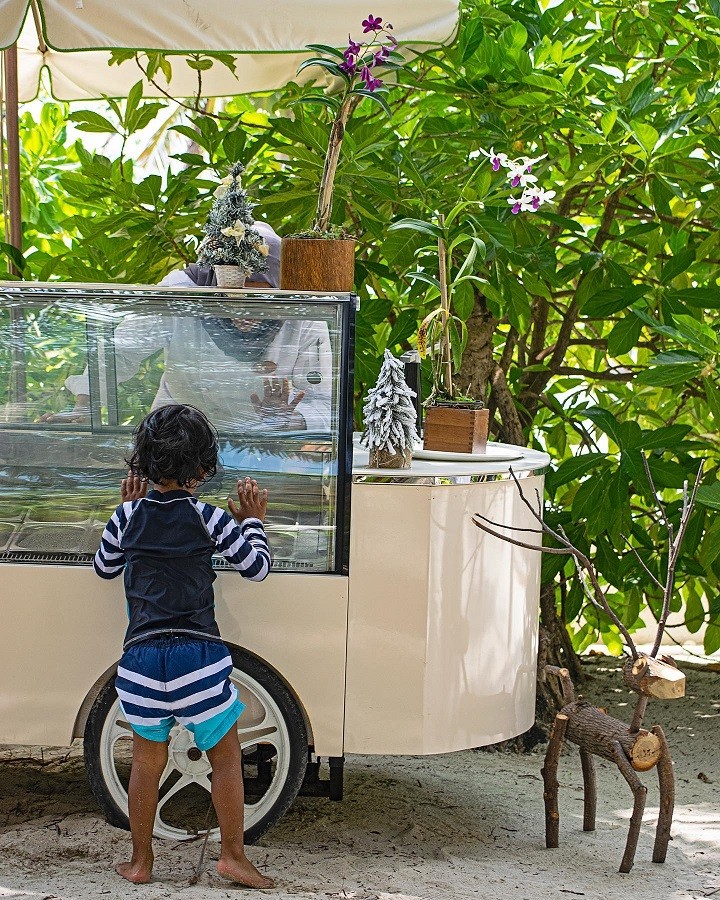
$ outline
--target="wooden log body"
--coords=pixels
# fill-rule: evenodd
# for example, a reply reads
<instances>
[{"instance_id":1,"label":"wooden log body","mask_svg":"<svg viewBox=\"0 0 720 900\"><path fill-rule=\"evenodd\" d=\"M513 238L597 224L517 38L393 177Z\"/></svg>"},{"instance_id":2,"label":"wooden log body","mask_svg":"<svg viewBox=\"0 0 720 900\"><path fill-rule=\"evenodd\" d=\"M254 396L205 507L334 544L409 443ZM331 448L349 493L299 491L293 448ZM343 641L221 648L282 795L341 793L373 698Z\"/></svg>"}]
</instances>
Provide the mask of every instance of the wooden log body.
<instances>
[{"instance_id":1,"label":"wooden log body","mask_svg":"<svg viewBox=\"0 0 720 900\"><path fill-rule=\"evenodd\" d=\"M643 696L665 700L681 698L685 695L686 677L674 664L643 655L640 655L636 660L628 659L623 668L623 677L627 686Z\"/></svg>"},{"instance_id":2,"label":"wooden log body","mask_svg":"<svg viewBox=\"0 0 720 900\"><path fill-rule=\"evenodd\" d=\"M352 292L354 285L354 258L356 242L352 239L346 240L299 238L284 237L281 244L280 287L284 290L297 290L339 292Z\"/></svg>"},{"instance_id":3,"label":"wooden log body","mask_svg":"<svg viewBox=\"0 0 720 900\"><path fill-rule=\"evenodd\" d=\"M635 771L648 771L656 765L661 755L661 743L658 736L644 729L631 734L629 725L608 715L586 701L577 701L567 706L561 711L568 716L567 739L589 752L615 762L614 741L619 743Z\"/></svg>"},{"instance_id":4,"label":"wooden log body","mask_svg":"<svg viewBox=\"0 0 720 900\"><path fill-rule=\"evenodd\" d=\"M424 449L430 450L477 454L485 452L489 426L489 412L488 408L476 409L467 409L439 406L427 406L425 412L423 443Z\"/></svg>"}]
</instances>

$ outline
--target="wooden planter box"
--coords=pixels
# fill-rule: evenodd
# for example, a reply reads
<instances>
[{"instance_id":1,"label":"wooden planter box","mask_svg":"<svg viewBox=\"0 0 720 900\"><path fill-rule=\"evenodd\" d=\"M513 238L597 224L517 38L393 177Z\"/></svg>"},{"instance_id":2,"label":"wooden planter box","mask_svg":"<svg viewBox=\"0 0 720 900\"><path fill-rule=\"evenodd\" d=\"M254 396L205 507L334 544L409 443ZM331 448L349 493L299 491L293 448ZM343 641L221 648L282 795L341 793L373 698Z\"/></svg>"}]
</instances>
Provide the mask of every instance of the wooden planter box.
<instances>
[{"instance_id":1,"label":"wooden planter box","mask_svg":"<svg viewBox=\"0 0 720 900\"><path fill-rule=\"evenodd\" d=\"M341 292L352 292L354 285L354 258L356 242L351 239L343 240L284 237L281 244L280 279L280 288L284 290L295 290Z\"/></svg>"},{"instance_id":2,"label":"wooden planter box","mask_svg":"<svg viewBox=\"0 0 720 900\"><path fill-rule=\"evenodd\" d=\"M487 408L474 409L455 406L430 406L425 409L423 448L429 450L477 454L485 452L488 437L489 421L489 412Z\"/></svg>"}]
</instances>

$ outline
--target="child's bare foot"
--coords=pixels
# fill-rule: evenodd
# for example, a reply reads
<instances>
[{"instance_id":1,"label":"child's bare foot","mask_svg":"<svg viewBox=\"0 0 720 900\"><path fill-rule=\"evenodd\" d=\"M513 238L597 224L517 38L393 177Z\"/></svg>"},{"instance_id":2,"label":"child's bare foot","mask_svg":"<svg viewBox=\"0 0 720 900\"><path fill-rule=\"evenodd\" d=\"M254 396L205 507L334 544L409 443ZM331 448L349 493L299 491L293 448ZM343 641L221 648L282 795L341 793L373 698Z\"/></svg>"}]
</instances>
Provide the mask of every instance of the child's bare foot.
<instances>
[{"instance_id":1,"label":"child's bare foot","mask_svg":"<svg viewBox=\"0 0 720 900\"><path fill-rule=\"evenodd\" d=\"M222 855L217 864L217 870L219 875L229 880L251 888L264 889L275 887L275 883L272 879L261 874L248 858L244 855Z\"/></svg>"},{"instance_id":2,"label":"child's bare foot","mask_svg":"<svg viewBox=\"0 0 720 900\"><path fill-rule=\"evenodd\" d=\"M118 864L115 870L119 875L134 884L145 884L150 882L152 873L153 863L153 857L136 860L132 858L130 862Z\"/></svg>"}]
</instances>

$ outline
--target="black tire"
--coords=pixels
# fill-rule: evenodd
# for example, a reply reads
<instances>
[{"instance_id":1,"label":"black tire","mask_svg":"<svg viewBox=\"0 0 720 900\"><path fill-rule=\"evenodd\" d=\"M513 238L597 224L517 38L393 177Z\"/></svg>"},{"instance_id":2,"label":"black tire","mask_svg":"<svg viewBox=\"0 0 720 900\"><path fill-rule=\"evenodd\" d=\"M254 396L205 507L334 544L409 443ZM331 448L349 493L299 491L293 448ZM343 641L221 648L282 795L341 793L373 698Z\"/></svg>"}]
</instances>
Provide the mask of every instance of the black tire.
<instances>
[{"instance_id":1,"label":"black tire","mask_svg":"<svg viewBox=\"0 0 720 900\"><path fill-rule=\"evenodd\" d=\"M303 716L295 699L277 674L261 661L240 648L228 647L235 669L252 679L269 693L279 710L283 720L289 745L289 763L284 783L276 799L259 820L244 831L246 844L254 843L277 822L290 808L302 785L308 758L308 736ZM118 828L129 829L127 807L119 805L108 786L101 762L101 745L104 730L117 699L114 676L103 686L91 708L84 732L84 761L91 790L108 823Z\"/></svg>"}]
</instances>

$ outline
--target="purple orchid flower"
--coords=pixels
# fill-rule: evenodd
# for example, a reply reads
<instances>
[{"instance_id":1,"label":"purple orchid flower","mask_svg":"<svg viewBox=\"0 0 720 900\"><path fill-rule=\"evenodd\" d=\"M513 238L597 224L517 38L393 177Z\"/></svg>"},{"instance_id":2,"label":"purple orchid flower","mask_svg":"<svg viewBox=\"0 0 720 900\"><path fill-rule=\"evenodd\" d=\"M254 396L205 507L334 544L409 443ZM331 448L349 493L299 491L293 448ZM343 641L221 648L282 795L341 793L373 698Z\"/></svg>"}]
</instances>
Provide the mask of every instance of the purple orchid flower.
<instances>
[{"instance_id":1,"label":"purple orchid flower","mask_svg":"<svg viewBox=\"0 0 720 900\"><path fill-rule=\"evenodd\" d=\"M393 49L389 46L383 46L379 52L382 56L384 58L385 58L389 57Z\"/></svg>"},{"instance_id":2,"label":"purple orchid flower","mask_svg":"<svg viewBox=\"0 0 720 900\"><path fill-rule=\"evenodd\" d=\"M540 199L537 195L532 198L532 206L534 210L537 210L540 206Z\"/></svg>"},{"instance_id":3,"label":"purple orchid flower","mask_svg":"<svg viewBox=\"0 0 720 900\"><path fill-rule=\"evenodd\" d=\"M348 75L353 76L356 72L356 63L352 57L347 57L344 62L340 64L339 68Z\"/></svg>"},{"instance_id":4,"label":"purple orchid flower","mask_svg":"<svg viewBox=\"0 0 720 900\"><path fill-rule=\"evenodd\" d=\"M513 206L511 212L515 215L519 214L521 210L521 204L520 202L516 202Z\"/></svg>"},{"instance_id":5,"label":"purple orchid flower","mask_svg":"<svg viewBox=\"0 0 720 900\"><path fill-rule=\"evenodd\" d=\"M349 55L358 56L361 50L361 45L357 42L352 39L350 35L348 35L348 47L345 52L345 56Z\"/></svg>"},{"instance_id":6,"label":"purple orchid flower","mask_svg":"<svg viewBox=\"0 0 720 900\"><path fill-rule=\"evenodd\" d=\"M360 73L360 77L366 82L371 81L373 77L368 66L364 65Z\"/></svg>"},{"instance_id":7,"label":"purple orchid flower","mask_svg":"<svg viewBox=\"0 0 720 900\"><path fill-rule=\"evenodd\" d=\"M376 31L380 30L382 23L382 17L375 17L371 14L369 14L367 19L363 20L362 25L365 33L372 31Z\"/></svg>"},{"instance_id":8,"label":"purple orchid flower","mask_svg":"<svg viewBox=\"0 0 720 900\"><path fill-rule=\"evenodd\" d=\"M383 82L381 79L370 77L366 82L366 87L371 93L378 87L382 86Z\"/></svg>"},{"instance_id":9,"label":"purple orchid flower","mask_svg":"<svg viewBox=\"0 0 720 900\"><path fill-rule=\"evenodd\" d=\"M515 176L511 181L511 185L512 187L516 187L520 184L520 180L521 182L520 176ZM495 164L493 164L493 168L496 172L497 170ZM497 160L498 164L498 169L499 167L499 160Z\"/></svg>"},{"instance_id":10,"label":"purple orchid flower","mask_svg":"<svg viewBox=\"0 0 720 900\"><path fill-rule=\"evenodd\" d=\"M373 65L378 66L383 65L385 58L385 53L384 55L381 49L374 54L374 58Z\"/></svg>"}]
</instances>

